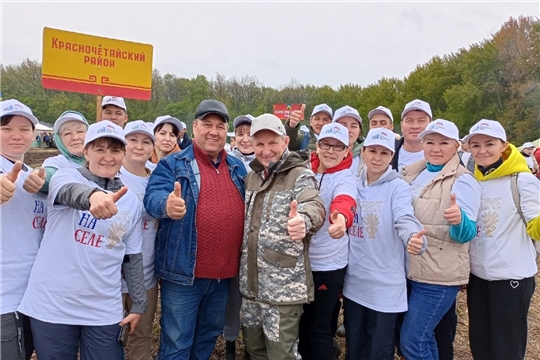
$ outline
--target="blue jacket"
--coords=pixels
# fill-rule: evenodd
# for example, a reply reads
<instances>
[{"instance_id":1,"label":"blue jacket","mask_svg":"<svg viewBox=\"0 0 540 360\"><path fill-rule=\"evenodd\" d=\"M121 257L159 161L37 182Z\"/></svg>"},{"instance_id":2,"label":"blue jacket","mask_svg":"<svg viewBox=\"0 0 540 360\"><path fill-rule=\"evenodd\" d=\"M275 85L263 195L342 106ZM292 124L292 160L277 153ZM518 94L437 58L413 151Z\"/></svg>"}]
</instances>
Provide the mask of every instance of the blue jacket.
<instances>
[{"instance_id":1,"label":"blue jacket","mask_svg":"<svg viewBox=\"0 0 540 360\"><path fill-rule=\"evenodd\" d=\"M146 212L160 221L155 246L155 273L159 278L184 285L192 285L195 278L194 273L196 263L197 237L196 213L200 184L200 176L194 154L193 145L181 152L173 153L161 159L150 177L143 200ZM166 203L169 195L174 189L174 184L177 180L181 184L182 196L186 204L186 214L181 220L172 220L167 216ZM226 161L231 177L243 199L245 195L244 180L246 173L245 168L241 161L231 156L227 156ZM215 211L228 211L224 207Z\"/></svg>"}]
</instances>

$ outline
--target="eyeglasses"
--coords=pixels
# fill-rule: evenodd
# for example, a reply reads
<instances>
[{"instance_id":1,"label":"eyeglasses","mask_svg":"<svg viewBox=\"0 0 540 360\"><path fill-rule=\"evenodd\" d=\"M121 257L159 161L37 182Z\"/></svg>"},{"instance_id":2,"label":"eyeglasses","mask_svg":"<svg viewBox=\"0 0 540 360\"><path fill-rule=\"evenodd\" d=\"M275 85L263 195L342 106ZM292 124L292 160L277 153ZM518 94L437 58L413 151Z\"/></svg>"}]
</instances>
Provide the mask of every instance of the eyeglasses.
<instances>
[{"instance_id":1,"label":"eyeglasses","mask_svg":"<svg viewBox=\"0 0 540 360\"><path fill-rule=\"evenodd\" d=\"M324 150L328 150L332 147L334 151L339 152L343 151L348 147L342 144L336 144L332 145L327 143L322 142L318 142L318 145L320 149Z\"/></svg>"}]
</instances>

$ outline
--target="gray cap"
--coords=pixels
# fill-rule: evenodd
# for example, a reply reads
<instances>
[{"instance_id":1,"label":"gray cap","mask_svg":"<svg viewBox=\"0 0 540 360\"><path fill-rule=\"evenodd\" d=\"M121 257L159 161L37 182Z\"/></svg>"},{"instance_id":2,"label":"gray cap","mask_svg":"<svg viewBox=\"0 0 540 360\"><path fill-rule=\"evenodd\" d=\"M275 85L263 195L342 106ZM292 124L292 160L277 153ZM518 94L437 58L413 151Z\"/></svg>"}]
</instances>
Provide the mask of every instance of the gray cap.
<instances>
[{"instance_id":1,"label":"gray cap","mask_svg":"<svg viewBox=\"0 0 540 360\"><path fill-rule=\"evenodd\" d=\"M268 130L285 137L286 133L285 128L281 120L276 116L272 114L268 114L263 114L255 118L252 123L251 127L250 136L252 136L258 132L264 130Z\"/></svg>"},{"instance_id":2,"label":"gray cap","mask_svg":"<svg viewBox=\"0 0 540 360\"><path fill-rule=\"evenodd\" d=\"M195 119L202 119L206 116L210 114L215 114L221 116L227 123L229 120L229 116L228 111L225 105L221 102L217 100L212 99L208 99L202 101L198 106L195 113Z\"/></svg>"},{"instance_id":3,"label":"gray cap","mask_svg":"<svg viewBox=\"0 0 540 360\"><path fill-rule=\"evenodd\" d=\"M233 120L233 128L235 128L242 124L247 124L251 125L254 118L252 115L248 114L246 115L241 115L237 117Z\"/></svg>"}]
</instances>

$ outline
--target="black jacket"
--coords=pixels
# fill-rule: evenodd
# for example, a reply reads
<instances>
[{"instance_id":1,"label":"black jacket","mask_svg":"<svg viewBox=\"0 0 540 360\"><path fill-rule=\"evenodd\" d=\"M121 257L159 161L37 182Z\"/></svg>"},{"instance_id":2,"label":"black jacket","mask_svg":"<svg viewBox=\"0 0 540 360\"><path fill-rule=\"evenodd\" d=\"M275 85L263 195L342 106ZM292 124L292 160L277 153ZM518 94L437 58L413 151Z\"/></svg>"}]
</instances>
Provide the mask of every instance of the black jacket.
<instances>
[{"instance_id":1,"label":"black jacket","mask_svg":"<svg viewBox=\"0 0 540 360\"><path fill-rule=\"evenodd\" d=\"M394 155L390 164L392 168L393 169L399 172L398 168L399 160L399 151L403 145L404 141L404 139L402 136L398 141L396 138L395 145L395 151Z\"/></svg>"},{"instance_id":2,"label":"black jacket","mask_svg":"<svg viewBox=\"0 0 540 360\"><path fill-rule=\"evenodd\" d=\"M187 132L185 132L182 138L183 139L180 143L180 139L178 139L178 144L181 150L183 150L192 144L192 139L188 136Z\"/></svg>"}]
</instances>

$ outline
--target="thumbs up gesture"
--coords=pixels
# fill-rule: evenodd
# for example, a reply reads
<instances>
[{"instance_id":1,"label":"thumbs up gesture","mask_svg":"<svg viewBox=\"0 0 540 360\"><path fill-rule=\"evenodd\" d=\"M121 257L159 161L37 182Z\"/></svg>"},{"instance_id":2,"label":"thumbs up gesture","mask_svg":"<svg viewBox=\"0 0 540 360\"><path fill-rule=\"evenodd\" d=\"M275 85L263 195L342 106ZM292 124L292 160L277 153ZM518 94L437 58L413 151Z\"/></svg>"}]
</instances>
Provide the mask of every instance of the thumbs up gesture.
<instances>
[{"instance_id":1,"label":"thumbs up gesture","mask_svg":"<svg viewBox=\"0 0 540 360\"><path fill-rule=\"evenodd\" d=\"M117 214L118 210L116 203L122 196L126 194L128 190L127 187L123 187L114 193L107 193L100 191L93 193L89 198L90 206L89 210L93 217L97 219L102 220L110 218Z\"/></svg>"},{"instance_id":2,"label":"thumbs up gesture","mask_svg":"<svg viewBox=\"0 0 540 360\"><path fill-rule=\"evenodd\" d=\"M23 185L24 190L30 193L35 193L39 192L45 183L46 176L44 168L33 170L26 179Z\"/></svg>"},{"instance_id":3,"label":"thumbs up gesture","mask_svg":"<svg viewBox=\"0 0 540 360\"><path fill-rule=\"evenodd\" d=\"M167 200L166 207L167 214L171 219L175 220L179 220L185 216L186 212L185 202L182 198L181 190L181 186L179 182L175 182L174 189L169 195Z\"/></svg>"},{"instance_id":4,"label":"thumbs up gesture","mask_svg":"<svg viewBox=\"0 0 540 360\"><path fill-rule=\"evenodd\" d=\"M305 238L306 234L306 228L304 220L298 213L298 203L296 199L291 202L291 209L289 213L288 228L288 233L291 239L299 241Z\"/></svg>"},{"instance_id":5,"label":"thumbs up gesture","mask_svg":"<svg viewBox=\"0 0 540 360\"><path fill-rule=\"evenodd\" d=\"M0 175L0 204L7 202L14 194L16 187L15 183L18 177L19 172L22 168L22 161L17 161L10 172Z\"/></svg>"},{"instance_id":6,"label":"thumbs up gesture","mask_svg":"<svg viewBox=\"0 0 540 360\"><path fill-rule=\"evenodd\" d=\"M424 229L419 232L412 235L407 245L407 252L412 255L418 255L420 252L422 248L423 244L423 237L428 232Z\"/></svg>"},{"instance_id":7,"label":"thumbs up gesture","mask_svg":"<svg viewBox=\"0 0 540 360\"><path fill-rule=\"evenodd\" d=\"M330 236L334 239L338 239L342 238L345 234L346 230L346 219L344 215L340 213L336 210L333 210L335 211L331 214L330 219L331 223L328 230Z\"/></svg>"},{"instance_id":8,"label":"thumbs up gesture","mask_svg":"<svg viewBox=\"0 0 540 360\"><path fill-rule=\"evenodd\" d=\"M295 128L304 117L304 113L306 105L304 104L302 104L301 110L295 110L291 112L289 119L289 127L294 128Z\"/></svg>"},{"instance_id":9,"label":"thumbs up gesture","mask_svg":"<svg viewBox=\"0 0 540 360\"><path fill-rule=\"evenodd\" d=\"M456 196L455 194L451 194L450 203L450 207L445 210L443 214L444 217L447 222L451 225L459 225L461 222L461 210L459 206L456 201Z\"/></svg>"}]
</instances>

